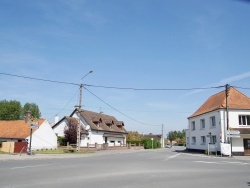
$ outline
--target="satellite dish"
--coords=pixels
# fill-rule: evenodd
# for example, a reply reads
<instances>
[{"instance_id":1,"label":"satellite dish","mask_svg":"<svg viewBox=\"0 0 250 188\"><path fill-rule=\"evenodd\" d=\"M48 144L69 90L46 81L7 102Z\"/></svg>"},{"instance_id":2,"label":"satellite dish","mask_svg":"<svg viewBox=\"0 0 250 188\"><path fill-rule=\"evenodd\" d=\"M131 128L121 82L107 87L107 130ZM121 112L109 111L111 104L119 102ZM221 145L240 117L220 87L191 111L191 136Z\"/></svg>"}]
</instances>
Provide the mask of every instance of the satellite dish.
<instances>
[{"instance_id":1,"label":"satellite dish","mask_svg":"<svg viewBox=\"0 0 250 188\"><path fill-rule=\"evenodd\" d=\"M90 131L90 126L89 125L85 125L87 126L85 127L88 132Z\"/></svg>"}]
</instances>

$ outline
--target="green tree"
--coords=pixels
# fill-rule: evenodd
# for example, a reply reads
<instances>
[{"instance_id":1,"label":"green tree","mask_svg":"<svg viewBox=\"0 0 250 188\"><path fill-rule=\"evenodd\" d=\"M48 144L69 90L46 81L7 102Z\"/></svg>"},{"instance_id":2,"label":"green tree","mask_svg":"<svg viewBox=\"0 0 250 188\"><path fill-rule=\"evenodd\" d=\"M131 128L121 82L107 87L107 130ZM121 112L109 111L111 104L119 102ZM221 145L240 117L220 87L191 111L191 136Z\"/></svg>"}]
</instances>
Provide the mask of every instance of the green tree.
<instances>
[{"instance_id":1,"label":"green tree","mask_svg":"<svg viewBox=\"0 0 250 188\"><path fill-rule=\"evenodd\" d=\"M39 119L41 117L41 113L37 104L33 103L25 103L24 107L23 108L23 116L25 116L26 112L29 111L31 112L31 117L34 118Z\"/></svg>"},{"instance_id":2,"label":"green tree","mask_svg":"<svg viewBox=\"0 0 250 188\"><path fill-rule=\"evenodd\" d=\"M142 135L141 135L136 131L137 132L132 131L128 132L128 133L126 137L126 140L130 142L135 141L141 141L143 137Z\"/></svg>"},{"instance_id":3,"label":"green tree","mask_svg":"<svg viewBox=\"0 0 250 188\"><path fill-rule=\"evenodd\" d=\"M172 146L172 141L174 141L177 137L177 131L170 131L167 136L167 138L170 142Z\"/></svg>"},{"instance_id":4,"label":"green tree","mask_svg":"<svg viewBox=\"0 0 250 188\"><path fill-rule=\"evenodd\" d=\"M177 141L178 144L184 144L186 140L185 132L184 128L182 131L171 131L169 132L167 137L170 141L170 142L172 146L172 141Z\"/></svg>"},{"instance_id":5,"label":"green tree","mask_svg":"<svg viewBox=\"0 0 250 188\"><path fill-rule=\"evenodd\" d=\"M22 119L21 114L22 114L22 110L21 103L18 101L14 100L6 101L8 100L3 100L1 101L0 102L0 120L17 120Z\"/></svg>"}]
</instances>

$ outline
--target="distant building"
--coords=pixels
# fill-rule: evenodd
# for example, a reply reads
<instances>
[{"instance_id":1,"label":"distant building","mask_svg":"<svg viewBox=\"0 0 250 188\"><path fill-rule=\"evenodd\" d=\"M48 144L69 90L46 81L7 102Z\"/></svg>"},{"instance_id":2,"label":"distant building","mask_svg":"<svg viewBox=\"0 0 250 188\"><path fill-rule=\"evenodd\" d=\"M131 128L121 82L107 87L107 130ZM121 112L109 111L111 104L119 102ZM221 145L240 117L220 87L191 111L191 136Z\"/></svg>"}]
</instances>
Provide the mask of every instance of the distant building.
<instances>
[{"instance_id":1,"label":"distant building","mask_svg":"<svg viewBox=\"0 0 250 188\"><path fill-rule=\"evenodd\" d=\"M148 138L156 140L160 142L162 147L164 147L164 143L161 142L163 142L162 135L158 134L154 134L150 133L151 134L143 134L144 139L145 138Z\"/></svg>"}]
</instances>

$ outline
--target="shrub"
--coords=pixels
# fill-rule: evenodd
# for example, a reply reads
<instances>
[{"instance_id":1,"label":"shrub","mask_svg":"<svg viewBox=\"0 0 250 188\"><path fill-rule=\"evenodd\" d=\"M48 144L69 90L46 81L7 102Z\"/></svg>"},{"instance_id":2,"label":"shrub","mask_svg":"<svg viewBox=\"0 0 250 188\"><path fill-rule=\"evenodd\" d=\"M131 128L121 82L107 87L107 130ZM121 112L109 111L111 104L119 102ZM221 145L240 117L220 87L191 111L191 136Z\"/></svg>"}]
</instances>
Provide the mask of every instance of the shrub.
<instances>
[{"instance_id":1,"label":"shrub","mask_svg":"<svg viewBox=\"0 0 250 188\"><path fill-rule=\"evenodd\" d=\"M144 149L152 149L152 140L149 138L144 138L142 141L142 142L144 145ZM153 149L160 148L161 147L161 143L157 140L153 140Z\"/></svg>"},{"instance_id":2,"label":"shrub","mask_svg":"<svg viewBox=\"0 0 250 188\"><path fill-rule=\"evenodd\" d=\"M59 137L58 135L57 140L60 146L66 146L66 141L64 137L60 136Z\"/></svg>"}]
</instances>

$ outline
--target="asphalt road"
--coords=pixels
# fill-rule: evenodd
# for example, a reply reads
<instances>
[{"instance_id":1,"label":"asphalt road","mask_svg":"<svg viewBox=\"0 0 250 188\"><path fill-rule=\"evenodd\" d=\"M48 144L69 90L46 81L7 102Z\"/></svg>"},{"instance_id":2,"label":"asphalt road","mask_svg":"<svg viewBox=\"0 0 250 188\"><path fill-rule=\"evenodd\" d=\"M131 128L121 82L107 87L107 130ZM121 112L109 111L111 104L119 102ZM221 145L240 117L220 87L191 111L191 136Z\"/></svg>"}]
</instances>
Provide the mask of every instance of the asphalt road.
<instances>
[{"instance_id":1,"label":"asphalt road","mask_svg":"<svg viewBox=\"0 0 250 188\"><path fill-rule=\"evenodd\" d=\"M238 160L234 158L208 157L210 156L190 154L177 152L173 149L149 150L140 150L128 152L102 152L95 154L84 155L83 157L61 158L55 159L45 158L37 159L31 158L27 160L14 160L0 161L0 188L33 187L54 188L58 187L62 188L67 187L86 187L97 188L102 187L117 188L159 188L174 187L179 188L183 187L187 188L192 187L215 188L220 187L233 188L250 187L250 160Z\"/></svg>"}]
</instances>

